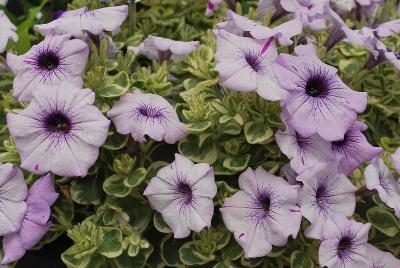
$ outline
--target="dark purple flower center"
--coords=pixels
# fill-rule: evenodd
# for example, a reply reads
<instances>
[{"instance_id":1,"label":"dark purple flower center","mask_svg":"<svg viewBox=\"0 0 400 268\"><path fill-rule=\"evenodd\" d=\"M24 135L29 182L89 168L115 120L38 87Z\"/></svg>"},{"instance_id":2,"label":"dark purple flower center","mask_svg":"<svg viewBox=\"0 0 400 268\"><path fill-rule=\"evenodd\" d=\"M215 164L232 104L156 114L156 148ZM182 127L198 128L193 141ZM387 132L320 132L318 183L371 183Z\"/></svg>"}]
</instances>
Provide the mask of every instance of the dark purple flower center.
<instances>
[{"instance_id":1,"label":"dark purple flower center","mask_svg":"<svg viewBox=\"0 0 400 268\"><path fill-rule=\"evenodd\" d=\"M51 132L63 133L66 134L70 132L72 127L72 125L71 121L63 112L59 111L55 111L50 114L45 118L44 122L45 128Z\"/></svg>"},{"instance_id":2,"label":"dark purple flower center","mask_svg":"<svg viewBox=\"0 0 400 268\"><path fill-rule=\"evenodd\" d=\"M55 52L51 50L46 50L44 51L38 55L37 59L37 63L39 67L45 69L49 71L51 71L58 68L60 64L60 59L59 55Z\"/></svg>"},{"instance_id":3,"label":"dark purple flower center","mask_svg":"<svg viewBox=\"0 0 400 268\"><path fill-rule=\"evenodd\" d=\"M151 122L157 121L161 123L166 121L166 113L165 108L158 107L145 104L141 104L133 110L133 113L137 120L141 121L145 120L146 121L153 121Z\"/></svg>"},{"instance_id":4,"label":"dark purple flower center","mask_svg":"<svg viewBox=\"0 0 400 268\"><path fill-rule=\"evenodd\" d=\"M183 204L188 204L192 203L193 197L193 193L192 186L186 182L182 181L179 181L177 185L177 191L179 195L181 200L182 200Z\"/></svg>"},{"instance_id":5,"label":"dark purple flower center","mask_svg":"<svg viewBox=\"0 0 400 268\"><path fill-rule=\"evenodd\" d=\"M250 207L252 207L252 210L250 211L250 215L249 215L252 220L256 222L265 222L269 220L274 217L275 211L274 213L274 208L276 204L276 198L274 194L271 189L260 189L256 190L258 191L256 196L251 202Z\"/></svg>"},{"instance_id":6,"label":"dark purple flower center","mask_svg":"<svg viewBox=\"0 0 400 268\"><path fill-rule=\"evenodd\" d=\"M400 60L400 51L394 53L396 57L396 58Z\"/></svg>"},{"instance_id":7,"label":"dark purple flower center","mask_svg":"<svg viewBox=\"0 0 400 268\"><path fill-rule=\"evenodd\" d=\"M321 184L317 189L316 193L315 194L316 203L317 205L321 210L322 211L327 213L329 211L331 203L331 199L332 195L329 193L333 190L325 184Z\"/></svg>"},{"instance_id":8,"label":"dark purple flower center","mask_svg":"<svg viewBox=\"0 0 400 268\"><path fill-rule=\"evenodd\" d=\"M262 58L256 53L246 53L245 55L245 59L246 61L252 69L256 72L260 72L263 68L262 62Z\"/></svg>"},{"instance_id":9,"label":"dark purple flower center","mask_svg":"<svg viewBox=\"0 0 400 268\"><path fill-rule=\"evenodd\" d=\"M327 84L324 77L320 76L314 76L309 79L306 84L306 89L305 89L307 94L312 97L318 97L322 95L325 92Z\"/></svg>"},{"instance_id":10,"label":"dark purple flower center","mask_svg":"<svg viewBox=\"0 0 400 268\"><path fill-rule=\"evenodd\" d=\"M172 54L172 53L169 49L164 51L159 50L158 53L160 63L161 62L167 61L171 58Z\"/></svg>"},{"instance_id":11,"label":"dark purple flower center","mask_svg":"<svg viewBox=\"0 0 400 268\"><path fill-rule=\"evenodd\" d=\"M343 155L348 159L353 158L360 158L357 154L359 141L359 135L358 131L354 129L349 129L345 134L343 139L342 140L334 141L331 143L331 147L333 151L339 153Z\"/></svg>"},{"instance_id":12,"label":"dark purple flower center","mask_svg":"<svg viewBox=\"0 0 400 268\"><path fill-rule=\"evenodd\" d=\"M349 258L351 255L353 251L354 247L354 243L353 236L347 235L343 235L345 236L342 236L338 243L337 248L337 253L339 257L341 260L345 260Z\"/></svg>"}]
</instances>

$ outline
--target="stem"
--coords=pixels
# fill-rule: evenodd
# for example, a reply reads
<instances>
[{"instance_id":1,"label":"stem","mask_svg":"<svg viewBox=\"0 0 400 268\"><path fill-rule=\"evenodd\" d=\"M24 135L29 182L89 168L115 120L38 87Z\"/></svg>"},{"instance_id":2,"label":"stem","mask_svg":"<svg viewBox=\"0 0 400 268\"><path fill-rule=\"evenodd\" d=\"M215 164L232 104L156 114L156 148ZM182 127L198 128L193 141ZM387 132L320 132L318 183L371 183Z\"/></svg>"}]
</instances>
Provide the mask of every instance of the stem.
<instances>
[{"instance_id":1,"label":"stem","mask_svg":"<svg viewBox=\"0 0 400 268\"><path fill-rule=\"evenodd\" d=\"M358 195L356 196L366 197L374 195L374 194L378 192L375 189L371 190L367 189L366 186L361 187L355 194Z\"/></svg>"},{"instance_id":2,"label":"stem","mask_svg":"<svg viewBox=\"0 0 400 268\"><path fill-rule=\"evenodd\" d=\"M134 35L136 28L136 0L130 0L129 11L129 36L130 36Z\"/></svg>"}]
</instances>

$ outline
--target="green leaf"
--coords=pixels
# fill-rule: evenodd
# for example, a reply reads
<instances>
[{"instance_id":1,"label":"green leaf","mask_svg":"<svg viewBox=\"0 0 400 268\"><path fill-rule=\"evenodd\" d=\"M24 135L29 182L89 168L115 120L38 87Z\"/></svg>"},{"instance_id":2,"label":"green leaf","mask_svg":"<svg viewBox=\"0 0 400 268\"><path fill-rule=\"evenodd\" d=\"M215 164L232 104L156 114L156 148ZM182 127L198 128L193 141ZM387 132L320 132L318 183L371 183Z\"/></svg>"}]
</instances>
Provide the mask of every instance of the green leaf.
<instances>
[{"instance_id":1,"label":"green leaf","mask_svg":"<svg viewBox=\"0 0 400 268\"><path fill-rule=\"evenodd\" d=\"M202 143L198 136L193 135L189 135L188 137L180 141L178 146L179 152L193 161L198 162L204 162L210 164L214 163L217 158L217 149L215 144L211 136L207 137Z\"/></svg>"},{"instance_id":2,"label":"green leaf","mask_svg":"<svg viewBox=\"0 0 400 268\"><path fill-rule=\"evenodd\" d=\"M269 126L264 123L258 122L249 122L245 124L244 129L245 136L248 143L253 144L258 144L266 142L269 139L273 136L273 132L271 128L267 127Z\"/></svg>"},{"instance_id":3,"label":"green leaf","mask_svg":"<svg viewBox=\"0 0 400 268\"><path fill-rule=\"evenodd\" d=\"M102 229L104 233L102 242L98 249L98 252L104 256L108 258L114 258L122 254L123 250L122 241L122 233L120 229L112 227L102 227Z\"/></svg>"},{"instance_id":4,"label":"green leaf","mask_svg":"<svg viewBox=\"0 0 400 268\"><path fill-rule=\"evenodd\" d=\"M360 65L359 61L355 58L352 58L348 59L344 59L339 61L339 70L344 73L349 74L354 74L359 71L360 67Z\"/></svg>"},{"instance_id":5,"label":"green leaf","mask_svg":"<svg viewBox=\"0 0 400 268\"><path fill-rule=\"evenodd\" d=\"M224 260L229 260L233 261L238 259L242 256L243 252L242 247L237 243L235 239L231 238L229 242L222 250L222 256Z\"/></svg>"},{"instance_id":6,"label":"green leaf","mask_svg":"<svg viewBox=\"0 0 400 268\"><path fill-rule=\"evenodd\" d=\"M105 98L118 97L124 94L128 91L130 84L130 80L128 75L126 72L122 71L117 74L107 81L107 85L98 92L99 95Z\"/></svg>"},{"instance_id":7,"label":"green leaf","mask_svg":"<svg viewBox=\"0 0 400 268\"><path fill-rule=\"evenodd\" d=\"M128 143L129 135L121 135L117 133L113 132L115 133L112 133L108 136L106 141L103 147L109 150L118 150L122 148Z\"/></svg>"},{"instance_id":8,"label":"green leaf","mask_svg":"<svg viewBox=\"0 0 400 268\"><path fill-rule=\"evenodd\" d=\"M211 122L207 121L201 121L203 122L198 122L187 124L186 127L187 130L192 133L200 133L206 131L212 124Z\"/></svg>"},{"instance_id":9,"label":"green leaf","mask_svg":"<svg viewBox=\"0 0 400 268\"><path fill-rule=\"evenodd\" d=\"M91 205L89 204L97 205L101 204L101 201L104 196L104 193L102 189L102 181L95 176L88 176L84 178L79 178L72 181L70 189L71 196L74 201L79 204L86 205Z\"/></svg>"},{"instance_id":10,"label":"green leaf","mask_svg":"<svg viewBox=\"0 0 400 268\"><path fill-rule=\"evenodd\" d=\"M202 265L207 263L215 259L215 256L212 254L208 256L205 256L199 252L197 250L195 241L190 241L192 242L185 243L179 250L179 255L182 262L187 265Z\"/></svg>"},{"instance_id":11,"label":"green leaf","mask_svg":"<svg viewBox=\"0 0 400 268\"><path fill-rule=\"evenodd\" d=\"M367 218L370 223L376 228L383 233L390 237L394 237L399 231L399 225L398 221L394 215L388 211L381 207L377 206L369 209L368 208L367 214Z\"/></svg>"},{"instance_id":12,"label":"green leaf","mask_svg":"<svg viewBox=\"0 0 400 268\"><path fill-rule=\"evenodd\" d=\"M164 233L170 233L172 232L168 225L165 222L161 214L157 212L156 212L153 217L153 222L155 227L159 232Z\"/></svg>"},{"instance_id":13,"label":"green leaf","mask_svg":"<svg viewBox=\"0 0 400 268\"><path fill-rule=\"evenodd\" d=\"M187 239L175 239L174 240L173 235L166 235L168 236L164 236L161 242L161 252L160 254L163 261L169 266L175 267L179 266L183 264L180 259L179 250L183 244L184 245L187 241Z\"/></svg>"},{"instance_id":14,"label":"green leaf","mask_svg":"<svg viewBox=\"0 0 400 268\"><path fill-rule=\"evenodd\" d=\"M128 174L124 181L124 185L128 187L133 188L138 186L145 180L147 172L145 168L141 167Z\"/></svg>"},{"instance_id":15,"label":"green leaf","mask_svg":"<svg viewBox=\"0 0 400 268\"><path fill-rule=\"evenodd\" d=\"M84 251L82 252L80 247L77 245L71 247L64 252L62 253L61 258L68 268L83 268L87 267L91 260L92 255L96 250L96 248L93 248L88 251Z\"/></svg>"},{"instance_id":16,"label":"green leaf","mask_svg":"<svg viewBox=\"0 0 400 268\"><path fill-rule=\"evenodd\" d=\"M236 172L241 171L247 168L249 160L250 160L250 154L243 154L245 155L240 155L233 157L225 159L223 163L223 167Z\"/></svg>"},{"instance_id":17,"label":"green leaf","mask_svg":"<svg viewBox=\"0 0 400 268\"><path fill-rule=\"evenodd\" d=\"M213 168L215 176L216 175L232 175L236 173L236 171L233 171L224 167L223 164L223 163L225 159L223 158L218 158L213 164Z\"/></svg>"},{"instance_id":18,"label":"green leaf","mask_svg":"<svg viewBox=\"0 0 400 268\"><path fill-rule=\"evenodd\" d=\"M145 249L141 249L138 254L134 257L131 257L125 253L124 253L116 258L112 259L113 263L118 268L141 268L145 266L148 259L153 251L153 246L150 245L149 248Z\"/></svg>"},{"instance_id":19,"label":"green leaf","mask_svg":"<svg viewBox=\"0 0 400 268\"><path fill-rule=\"evenodd\" d=\"M120 174L114 174L106 179L103 184L103 188L106 193L113 196L118 197L124 197L128 195L130 193L131 189L127 187L124 183L125 180L125 176Z\"/></svg>"},{"instance_id":20,"label":"green leaf","mask_svg":"<svg viewBox=\"0 0 400 268\"><path fill-rule=\"evenodd\" d=\"M290 259L291 267L292 268L313 268L314 266L314 264L311 258L306 252L300 251L294 251L291 255Z\"/></svg>"},{"instance_id":21,"label":"green leaf","mask_svg":"<svg viewBox=\"0 0 400 268\"><path fill-rule=\"evenodd\" d=\"M155 177L157 173L161 168L166 166L170 164L168 162L160 161L155 161L148 167L147 172L146 179L149 180L154 177Z\"/></svg>"}]
</instances>

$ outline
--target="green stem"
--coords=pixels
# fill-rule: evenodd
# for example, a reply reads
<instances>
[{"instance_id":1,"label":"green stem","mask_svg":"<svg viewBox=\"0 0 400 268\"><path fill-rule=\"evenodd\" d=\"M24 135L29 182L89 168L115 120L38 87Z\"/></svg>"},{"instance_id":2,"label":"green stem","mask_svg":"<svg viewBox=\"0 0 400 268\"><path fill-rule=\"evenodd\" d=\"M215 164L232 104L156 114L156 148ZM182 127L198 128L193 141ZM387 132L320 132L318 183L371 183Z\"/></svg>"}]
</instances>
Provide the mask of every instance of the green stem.
<instances>
[{"instance_id":1,"label":"green stem","mask_svg":"<svg viewBox=\"0 0 400 268\"><path fill-rule=\"evenodd\" d=\"M136 0L130 0L129 11L129 36L133 36L135 32L136 28Z\"/></svg>"}]
</instances>

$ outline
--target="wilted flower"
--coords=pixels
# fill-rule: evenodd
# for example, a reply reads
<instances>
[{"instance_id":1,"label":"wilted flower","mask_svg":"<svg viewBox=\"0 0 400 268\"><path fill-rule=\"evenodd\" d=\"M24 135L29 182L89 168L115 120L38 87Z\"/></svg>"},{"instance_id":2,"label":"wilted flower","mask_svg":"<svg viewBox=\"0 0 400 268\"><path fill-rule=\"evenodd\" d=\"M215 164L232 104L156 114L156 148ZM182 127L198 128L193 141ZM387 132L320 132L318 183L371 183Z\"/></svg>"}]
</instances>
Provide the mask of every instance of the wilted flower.
<instances>
[{"instance_id":1,"label":"wilted flower","mask_svg":"<svg viewBox=\"0 0 400 268\"><path fill-rule=\"evenodd\" d=\"M343 83L337 74L337 69L324 63L317 58L314 45L304 45L294 48L297 56L293 56L286 54L280 54L274 64L274 70L279 83L287 92L282 100L282 104L287 110L290 117L287 122L291 126L303 137L309 137L315 134L319 134L324 140L331 141L343 139L344 135L347 130L356 119L358 112L362 112L366 108L367 102L367 93L353 91L348 86Z\"/></svg>"},{"instance_id":2,"label":"wilted flower","mask_svg":"<svg viewBox=\"0 0 400 268\"><path fill-rule=\"evenodd\" d=\"M98 35L104 31L108 31L112 32L119 31L119 28L126 18L128 14L128 5L122 5L124 6L108 7L89 11L86 7L79 9L65 12L57 19L46 24L36 25L35 24L34 29L44 35L63 34L70 34L77 38L81 38L86 30L87 31L93 34Z\"/></svg>"},{"instance_id":3,"label":"wilted flower","mask_svg":"<svg viewBox=\"0 0 400 268\"><path fill-rule=\"evenodd\" d=\"M381 158L376 158L371 164L366 167L364 174L366 186L369 190L376 189L378 192L380 199L390 207L394 209L397 217L400 218L400 186L398 182L394 179L392 174L386 166Z\"/></svg>"},{"instance_id":4,"label":"wilted flower","mask_svg":"<svg viewBox=\"0 0 400 268\"><path fill-rule=\"evenodd\" d=\"M390 156L390 159L394 166L397 172L400 173L400 148L398 148L395 152L395 153Z\"/></svg>"},{"instance_id":5,"label":"wilted flower","mask_svg":"<svg viewBox=\"0 0 400 268\"><path fill-rule=\"evenodd\" d=\"M18 101L29 102L33 99L33 92L44 85L58 85L63 81L67 81L79 88L82 87L83 83L81 76L85 69L89 51L88 47L85 42L77 39L70 40L70 35L57 35L46 37L44 41L34 46L26 53L20 56L9 53L7 55L7 64L16 75L13 85L14 88L13 95Z\"/></svg>"},{"instance_id":6,"label":"wilted flower","mask_svg":"<svg viewBox=\"0 0 400 268\"><path fill-rule=\"evenodd\" d=\"M297 181L296 178L299 175L291 168L290 164L285 164L280 170L280 171L279 175L283 178L287 180L291 185L299 184L302 182Z\"/></svg>"},{"instance_id":7,"label":"wilted flower","mask_svg":"<svg viewBox=\"0 0 400 268\"><path fill-rule=\"evenodd\" d=\"M342 12L348 12L352 10L352 9L356 7L356 1L354 0L331 0L331 2L336 9Z\"/></svg>"},{"instance_id":8,"label":"wilted flower","mask_svg":"<svg viewBox=\"0 0 400 268\"><path fill-rule=\"evenodd\" d=\"M134 93L128 93L121 97L119 101L112 108L107 114L109 118L111 118L117 129L118 133L126 135L130 133L134 139L139 142L146 142L146 135L157 141L165 140L168 144L173 144L186 137L187 133L185 129L185 125L179 121L177 114L174 109L168 101L159 95L147 93L141 93L140 90L135 90Z\"/></svg>"},{"instance_id":9,"label":"wilted flower","mask_svg":"<svg viewBox=\"0 0 400 268\"><path fill-rule=\"evenodd\" d=\"M354 212L356 204L355 193L358 189L342 174L339 173L335 163L319 163L308 169L298 176L297 179L303 183L303 187L299 191L298 198L302 213L305 218L311 222L311 226L305 230L305 234L309 237L317 239L321 238L323 226L336 215L346 216L351 216Z\"/></svg>"},{"instance_id":10,"label":"wilted flower","mask_svg":"<svg viewBox=\"0 0 400 268\"><path fill-rule=\"evenodd\" d=\"M332 149L335 155L337 160L340 161L339 166L339 171L343 174L348 175L361 164L372 159L380 154L383 149L379 147L375 147L368 143L367 138L361 133L367 129L367 125L363 123L356 121L346 132L343 139L332 142Z\"/></svg>"},{"instance_id":11,"label":"wilted flower","mask_svg":"<svg viewBox=\"0 0 400 268\"><path fill-rule=\"evenodd\" d=\"M224 87L237 91L246 92L256 91L262 97L268 100L276 101L282 99L283 91L279 85L276 77L272 70L272 65L278 55L274 40L274 37L270 37L266 40L256 40L252 38L244 37L240 37L222 30L216 30L217 42L217 50L215 57L217 63L216 68L220 76L220 84Z\"/></svg>"},{"instance_id":12,"label":"wilted flower","mask_svg":"<svg viewBox=\"0 0 400 268\"><path fill-rule=\"evenodd\" d=\"M283 179L268 173L262 167L258 167L254 172L250 167L239 176L239 186L241 190L230 197L225 199L224 203L220 210L222 214L225 225L234 235L235 239L242 247L245 253L246 258L262 257L268 254L272 249L272 245L279 246L286 245L289 234L295 239L300 228L301 216L300 209L296 206L297 200L297 191L300 185L291 185Z\"/></svg>"},{"instance_id":13,"label":"wilted flower","mask_svg":"<svg viewBox=\"0 0 400 268\"><path fill-rule=\"evenodd\" d=\"M0 165L0 200L1 204L0 209L0 235L2 236L8 233L18 231L22 223L27 207L24 201L27 195L27 187L25 183L23 174L21 170L11 164L8 163Z\"/></svg>"},{"instance_id":14,"label":"wilted flower","mask_svg":"<svg viewBox=\"0 0 400 268\"><path fill-rule=\"evenodd\" d=\"M400 19L396 19L398 20L394 20L390 21L377 25L372 29L375 34L379 37L387 37L392 35L395 33L400 33Z\"/></svg>"},{"instance_id":15,"label":"wilted flower","mask_svg":"<svg viewBox=\"0 0 400 268\"><path fill-rule=\"evenodd\" d=\"M188 54L199 47L199 41L193 41L189 42L177 41L161 37L149 35L144 41L144 42L137 47L129 46L128 49L133 51L137 54L144 54L150 59L155 59L161 62L172 59L182 59Z\"/></svg>"},{"instance_id":16,"label":"wilted flower","mask_svg":"<svg viewBox=\"0 0 400 268\"><path fill-rule=\"evenodd\" d=\"M208 0L205 15L208 17L212 16L217 9L218 11L220 4L225 0Z\"/></svg>"},{"instance_id":17,"label":"wilted flower","mask_svg":"<svg viewBox=\"0 0 400 268\"><path fill-rule=\"evenodd\" d=\"M174 233L174 238L183 238L189 236L191 231L199 232L205 227L210 227L214 210L213 199L217 192L213 171L211 167L205 163L195 164L180 154L175 154L175 161L169 165L159 170L156 177L152 178L144 193L149 200L152 207L156 210L161 213L165 221Z\"/></svg>"},{"instance_id":18,"label":"wilted flower","mask_svg":"<svg viewBox=\"0 0 400 268\"><path fill-rule=\"evenodd\" d=\"M333 160L334 156L332 151L330 142L325 141L321 137L316 134L306 138L297 133L294 129L287 125L285 131L276 131L275 138L277 143L280 149L290 160L290 165L296 173L300 173L318 163L323 162L329 162ZM281 116L284 121L288 119L287 111L284 111Z\"/></svg>"},{"instance_id":19,"label":"wilted flower","mask_svg":"<svg viewBox=\"0 0 400 268\"><path fill-rule=\"evenodd\" d=\"M15 42L18 41L18 36L15 32L17 28L13 25L6 15L3 10L0 10L0 53L4 52L6 48L9 39L11 39Z\"/></svg>"},{"instance_id":20,"label":"wilted flower","mask_svg":"<svg viewBox=\"0 0 400 268\"><path fill-rule=\"evenodd\" d=\"M276 27L272 29L261 25L245 17L239 15L228 9L227 14L228 20L217 24L217 28L221 29L239 36L251 37L256 39L263 40L267 39L273 36L277 39L282 46L287 46L292 44L293 42L290 38L297 35L301 33L302 29L300 20L295 19L291 20Z\"/></svg>"},{"instance_id":21,"label":"wilted flower","mask_svg":"<svg viewBox=\"0 0 400 268\"><path fill-rule=\"evenodd\" d=\"M329 268L341 268L345 267L348 268L369 267L368 252L367 247L368 233L371 226L371 223L363 224L343 217L337 216L324 224L322 236L322 241L319 250L319 262L322 267L325 266Z\"/></svg>"},{"instance_id":22,"label":"wilted flower","mask_svg":"<svg viewBox=\"0 0 400 268\"><path fill-rule=\"evenodd\" d=\"M7 113L7 122L10 132L15 141L17 149L20 155L22 167L36 174L42 174L50 171L61 176L84 176L97 159L99 152L99 147L105 142L110 122L94 105L95 95L90 89L80 89L65 81L57 87L42 87L33 92L33 99L26 109L17 114Z\"/></svg>"},{"instance_id":23,"label":"wilted flower","mask_svg":"<svg viewBox=\"0 0 400 268\"><path fill-rule=\"evenodd\" d=\"M369 260L372 266L369 267L373 268L389 268L400 267L400 260L396 259L391 253L382 251L370 244L366 245L368 253L367 257Z\"/></svg>"},{"instance_id":24,"label":"wilted flower","mask_svg":"<svg viewBox=\"0 0 400 268\"><path fill-rule=\"evenodd\" d=\"M15 261L19 259L24 255L26 251L34 247L42 238L45 235L52 224L49 220L51 212L50 208L54 203L58 197L58 193L56 193L53 184L51 175L47 174L35 182L30 189L25 201L27 206L27 208L22 224L17 232L10 233L4 236L3 243L4 258L2 259L1 264L7 264Z\"/></svg>"}]
</instances>

